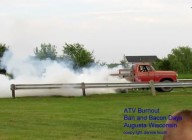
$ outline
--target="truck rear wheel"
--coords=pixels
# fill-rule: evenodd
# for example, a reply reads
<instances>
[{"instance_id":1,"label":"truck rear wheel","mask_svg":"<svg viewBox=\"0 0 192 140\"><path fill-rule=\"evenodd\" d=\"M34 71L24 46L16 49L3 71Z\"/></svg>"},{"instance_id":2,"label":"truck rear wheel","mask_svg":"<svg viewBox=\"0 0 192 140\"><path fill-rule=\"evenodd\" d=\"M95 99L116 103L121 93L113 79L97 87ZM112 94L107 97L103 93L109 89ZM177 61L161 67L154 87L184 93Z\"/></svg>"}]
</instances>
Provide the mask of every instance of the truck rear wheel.
<instances>
[{"instance_id":1,"label":"truck rear wheel","mask_svg":"<svg viewBox=\"0 0 192 140\"><path fill-rule=\"evenodd\" d=\"M173 87L162 87L158 89L162 92L169 92L173 90ZM169 83L173 81L167 80L163 80L165 81L161 81L165 83L168 82L166 83L170 82Z\"/></svg>"}]
</instances>

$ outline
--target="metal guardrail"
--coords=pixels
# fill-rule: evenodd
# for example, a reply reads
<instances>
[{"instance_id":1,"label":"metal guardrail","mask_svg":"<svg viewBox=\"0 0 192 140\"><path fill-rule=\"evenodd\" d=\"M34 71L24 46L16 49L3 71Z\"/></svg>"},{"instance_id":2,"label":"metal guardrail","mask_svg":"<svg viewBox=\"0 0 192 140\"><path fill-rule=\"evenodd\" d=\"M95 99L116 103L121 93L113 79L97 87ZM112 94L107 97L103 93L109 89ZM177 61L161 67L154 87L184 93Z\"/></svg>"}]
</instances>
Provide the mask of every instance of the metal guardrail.
<instances>
[{"instance_id":1,"label":"metal guardrail","mask_svg":"<svg viewBox=\"0 0 192 140\"><path fill-rule=\"evenodd\" d=\"M126 88L130 89L137 88L150 88L153 95L156 95L155 88L166 87L172 87L177 88L181 87L184 88L188 87L192 87L192 82L180 82L162 83L155 83L152 81L148 82L150 83L83 83L85 82L79 83L59 84L12 84L11 87L12 94L12 98L15 98L15 91L18 90L39 89L54 89L71 88L75 88L82 89L83 96L87 96L86 95L85 89L94 88Z\"/></svg>"},{"instance_id":2,"label":"metal guardrail","mask_svg":"<svg viewBox=\"0 0 192 140\"><path fill-rule=\"evenodd\" d=\"M192 82L192 79L178 79L179 82Z\"/></svg>"}]
</instances>

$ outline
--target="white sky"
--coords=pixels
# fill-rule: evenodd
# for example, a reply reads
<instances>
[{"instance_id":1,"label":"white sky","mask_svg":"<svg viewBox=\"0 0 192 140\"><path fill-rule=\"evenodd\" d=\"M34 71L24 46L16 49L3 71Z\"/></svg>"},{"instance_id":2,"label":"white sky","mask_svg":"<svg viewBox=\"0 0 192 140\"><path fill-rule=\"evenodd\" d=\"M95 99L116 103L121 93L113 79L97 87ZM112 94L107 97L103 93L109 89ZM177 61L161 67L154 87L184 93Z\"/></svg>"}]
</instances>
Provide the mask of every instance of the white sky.
<instances>
[{"instance_id":1,"label":"white sky","mask_svg":"<svg viewBox=\"0 0 192 140\"><path fill-rule=\"evenodd\" d=\"M79 43L84 44L87 49L94 52L96 59L105 62L119 62L123 57L123 55L156 55L160 58L167 56L167 54L171 52L171 49L181 45L187 45L192 46L192 7L192 0L0 0L0 42L9 45L14 52L19 56L24 55L33 54L33 49L43 43L50 43L56 45L60 52L64 43Z\"/></svg>"}]
</instances>

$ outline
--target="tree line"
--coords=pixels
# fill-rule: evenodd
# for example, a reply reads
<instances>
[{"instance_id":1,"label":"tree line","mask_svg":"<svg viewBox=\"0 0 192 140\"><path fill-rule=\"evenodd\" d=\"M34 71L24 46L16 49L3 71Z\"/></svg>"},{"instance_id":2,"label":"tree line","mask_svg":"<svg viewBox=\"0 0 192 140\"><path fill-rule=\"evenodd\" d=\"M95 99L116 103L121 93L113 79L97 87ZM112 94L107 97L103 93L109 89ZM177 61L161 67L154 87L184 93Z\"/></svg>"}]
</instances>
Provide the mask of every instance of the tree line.
<instances>
[{"instance_id":1,"label":"tree line","mask_svg":"<svg viewBox=\"0 0 192 140\"><path fill-rule=\"evenodd\" d=\"M62 55L58 56L57 48L56 46L49 43L48 44L42 43L39 47L35 47L34 52L35 58L42 60L49 59L59 61L71 61L74 69L78 69L89 66L90 65L94 63L98 63L101 65L106 65L110 68L115 67L119 65L124 65L124 61L123 60L118 63L111 63L109 64L105 63L95 62L95 58L93 54L93 52L91 52L84 47L84 45L78 43L70 44L65 43L65 44L62 48ZM179 73L192 73L192 48L188 46L179 46L179 47L172 49L171 53L167 55L167 57L160 59L153 63L153 65L156 69L163 70L173 70L178 72ZM9 49L9 47L5 44L1 44L0 42L0 58L2 57L5 51ZM0 67L0 71L1 73L1 69Z\"/></svg>"},{"instance_id":2,"label":"tree line","mask_svg":"<svg viewBox=\"0 0 192 140\"><path fill-rule=\"evenodd\" d=\"M179 73L186 73L184 74L192 73L192 48L188 46L179 46L179 47L172 49L171 53L167 55L168 56L162 59L159 59L155 62L154 63L155 68L161 70L173 70L178 72Z\"/></svg>"},{"instance_id":3,"label":"tree line","mask_svg":"<svg viewBox=\"0 0 192 140\"><path fill-rule=\"evenodd\" d=\"M41 60L48 59L54 60L67 61L71 61L74 69L77 69L89 66L90 65L93 63L95 63L95 59L93 55L93 52L88 51L84 46L84 45L78 43L70 44L65 43L64 47L63 45L62 55L60 56L57 55L57 53L56 46L49 43L50 44L41 44L41 46L40 47L36 47L34 50L35 57Z\"/></svg>"},{"instance_id":4,"label":"tree line","mask_svg":"<svg viewBox=\"0 0 192 140\"><path fill-rule=\"evenodd\" d=\"M65 43L65 44L62 51L63 52L61 56L58 56L57 48L56 46L49 43L47 44L44 43L39 46L40 47L35 47L34 52L34 57L40 60L44 60L48 59L58 61L71 61L71 65L72 64L74 69L78 69L89 66L90 65L93 63L95 63L95 59L93 55L93 52L88 51L84 46L84 45L78 43L70 44ZM2 57L5 51L9 49L9 47L5 44L0 44L0 57Z\"/></svg>"}]
</instances>

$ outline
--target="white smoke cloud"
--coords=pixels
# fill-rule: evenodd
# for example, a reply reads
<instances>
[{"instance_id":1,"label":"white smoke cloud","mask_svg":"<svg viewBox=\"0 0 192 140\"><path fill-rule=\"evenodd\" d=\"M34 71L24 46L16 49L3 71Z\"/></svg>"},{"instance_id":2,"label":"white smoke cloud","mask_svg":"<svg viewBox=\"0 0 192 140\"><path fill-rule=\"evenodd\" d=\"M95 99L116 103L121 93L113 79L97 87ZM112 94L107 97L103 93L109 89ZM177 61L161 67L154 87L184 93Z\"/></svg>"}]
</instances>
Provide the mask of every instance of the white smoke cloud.
<instances>
[{"instance_id":1,"label":"white smoke cloud","mask_svg":"<svg viewBox=\"0 0 192 140\"><path fill-rule=\"evenodd\" d=\"M71 68L70 63L64 62L60 62L48 60L44 60L42 61L38 60L33 57L19 58L10 52L6 52L2 59L2 66L5 67L8 73L12 73L15 78L11 80L6 76L0 74L0 97L11 97L11 93L10 86L12 84L43 84L66 83L79 83L83 82L88 83L121 82L127 82L126 80L115 77L111 77L110 74L115 72L119 69L109 69L103 65L103 67L99 66L93 66L90 68L85 68L80 72L76 72ZM55 90L56 89L38 90L16 90L16 97L21 96L44 96L51 95L72 96L81 96L82 94L81 89L75 89L71 88L71 89L62 88ZM110 89L106 88L107 89L90 89L86 90L86 94L95 94L110 93L114 93L114 89Z\"/></svg>"}]
</instances>

